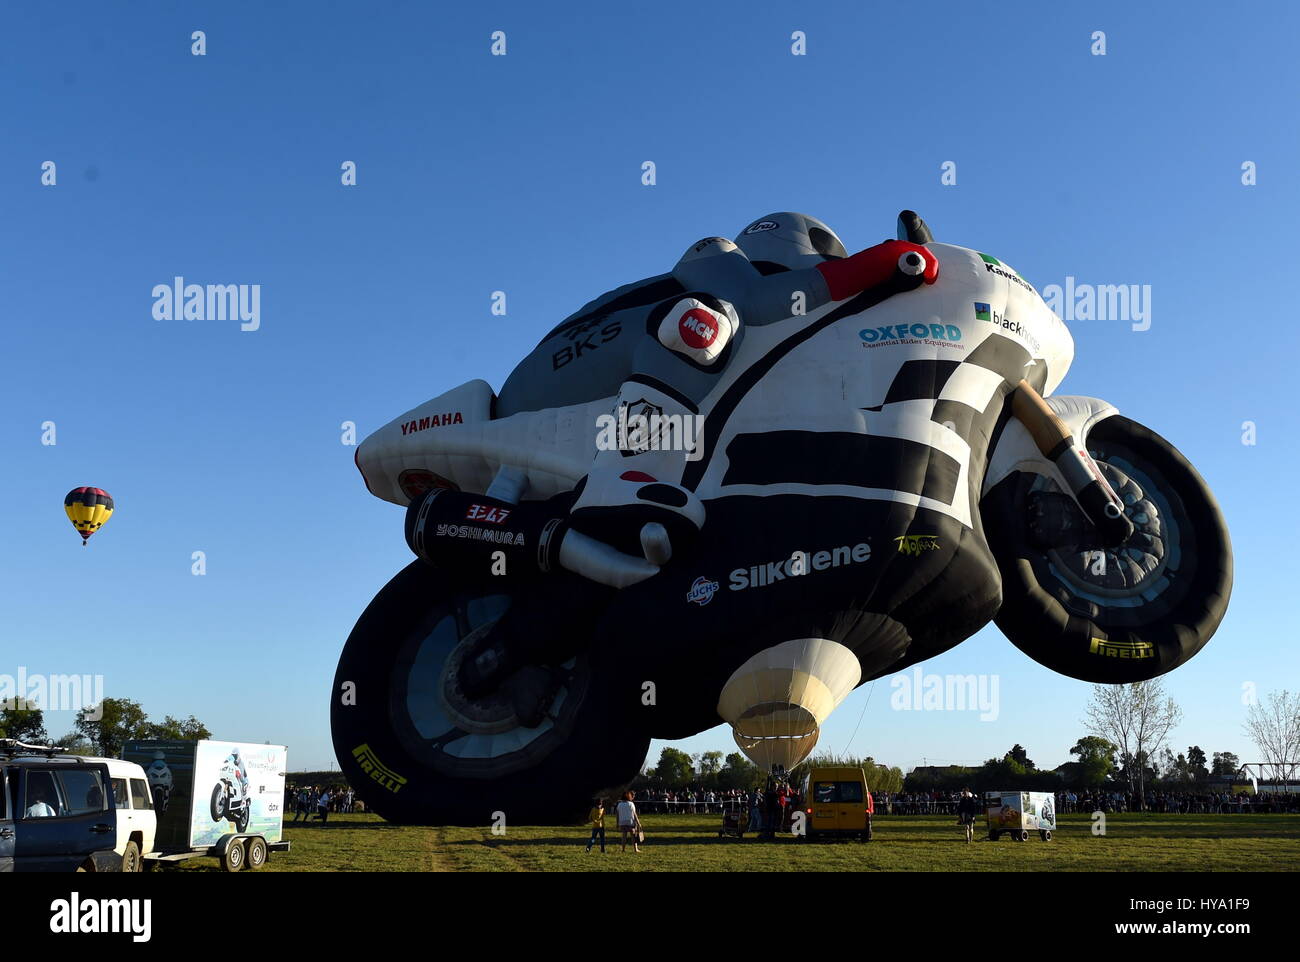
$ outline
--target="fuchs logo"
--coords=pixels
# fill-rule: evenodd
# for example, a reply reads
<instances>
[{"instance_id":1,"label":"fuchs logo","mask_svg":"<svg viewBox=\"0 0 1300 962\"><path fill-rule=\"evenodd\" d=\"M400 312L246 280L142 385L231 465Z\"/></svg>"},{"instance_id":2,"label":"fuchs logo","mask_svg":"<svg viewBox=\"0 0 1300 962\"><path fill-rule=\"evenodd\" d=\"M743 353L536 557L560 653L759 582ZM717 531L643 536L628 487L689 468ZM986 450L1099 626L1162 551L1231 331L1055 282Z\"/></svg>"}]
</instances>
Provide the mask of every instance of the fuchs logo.
<instances>
[{"instance_id":1,"label":"fuchs logo","mask_svg":"<svg viewBox=\"0 0 1300 962\"><path fill-rule=\"evenodd\" d=\"M440 415L435 415L423 417L417 420L412 420L402 424L401 429L404 436L431 428L463 423L463 417L461 412L451 412Z\"/></svg>"},{"instance_id":2,"label":"fuchs logo","mask_svg":"<svg viewBox=\"0 0 1300 962\"><path fill-rule=\"evenodd\" d=\"M938 541L937 535L905 535L893 539L898 547L898 553L910 556L917 556L927 551L937 550L941 547Z\"/></svg>"},{"instance_id":3,"label":"fuchs logo","mask_svg":"<svg viewBox=\"0 0 1300 962\"><path fill-rule=\"evenodd\" d=\"M686 597L687 602L702 606L707 605L712 599L719 587L719 583L702 576L694 581Z\"/></svg>"},{"instance_id":4,"label":"fuchs logo","mask_svg":"<svg viewBox=\"0 0 1300 962\"><path fill-rule=\"evenodd\" d=\"M954 325L912 323L864 329L859 332L864 347L871 348L892 344L914 344L919 343L964 349L960 343L963 336L961 329Z\"/></svg>"},{"instance_id":5,"label":"fuchs logo","mask_svg":"<svg viewBox=\"0 0 1300 962\"><path fill-rule=\"evenodd\" d=\"M468 520L474 520L494 524L503 524L511 513L511 509L477 504L471 504L467 510L465 517Z\"/></svg>"},{"instance_id":6,"label":"fuchs logo","mask_svg":"<svg viewBox=\"0 0 1300 962\"><path fill-rule=\"evenodd\" d=\"M692 308L683 314L678 321L679 333L684 343L690 348L701 349L709 347L716 340L718 332L718 322L710 312L702 308Z\"/></svg>"},{"instance_id":7,"label":"fuchs logo","mask_svg":"<svg viewBox=\"0 0 1300 962\"><path fill-rule=\"evenodd\" d=\"M780 226L778 223L768 220L764 220L756 223L745 229L744 234L748 235L776 229Z\"/></svg>"}]
</instances>

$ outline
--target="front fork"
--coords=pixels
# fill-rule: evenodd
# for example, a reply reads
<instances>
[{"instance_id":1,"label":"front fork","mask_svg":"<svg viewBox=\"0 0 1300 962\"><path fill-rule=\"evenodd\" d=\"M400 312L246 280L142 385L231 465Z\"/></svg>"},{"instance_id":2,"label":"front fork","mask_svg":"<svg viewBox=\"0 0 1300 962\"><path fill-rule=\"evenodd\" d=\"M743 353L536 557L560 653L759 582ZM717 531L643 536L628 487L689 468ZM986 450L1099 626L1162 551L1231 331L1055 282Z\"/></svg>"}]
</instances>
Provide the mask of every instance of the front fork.
<instances>
[{"instance_id":1,"label":"front fork","mask_svg":"<svg viewBox=\"0 0 1300 962\"><path fill-rule=\"evenodd\" d=\"M1027 381L1022 380L1012 395L1012 411L1026 428L1041 454L1054 464L1084 513L1101 535L1106 547L1118 547L1127 541L1134 529L1132 522L1125 516L1123 503L1105 479L1094 460L1082 444L1077 443L1071 431Z\"/></svg>"}]
</instances>

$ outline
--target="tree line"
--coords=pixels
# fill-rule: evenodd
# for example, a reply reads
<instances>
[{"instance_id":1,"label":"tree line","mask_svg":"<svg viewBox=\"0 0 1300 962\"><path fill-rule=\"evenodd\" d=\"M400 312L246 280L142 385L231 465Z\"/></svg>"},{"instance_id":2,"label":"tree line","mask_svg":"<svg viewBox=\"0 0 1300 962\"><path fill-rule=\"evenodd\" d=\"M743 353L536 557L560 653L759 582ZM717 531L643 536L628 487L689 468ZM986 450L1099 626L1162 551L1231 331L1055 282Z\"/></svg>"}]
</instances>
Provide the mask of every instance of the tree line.
<instances>
[{"instance_id":1,"label":"tree line","mask_svg":"<svg viewBox=\"0 0 1300 962\"><path fill-rule=\"evenodd\" d=\"M162 721L151 721L139 703L128 699L105 698L99 705L83 708L77 714L72 731L52 740L46 730L43 711L20 699L14 699L0 707L0 738L12 738L29 744L50 745L62 748L72 754L119 757L126 741L150 739L187 740L208 739L212 737L208 728L191 715L183 720L166 714Z\"/></svg>"}]
</instances>

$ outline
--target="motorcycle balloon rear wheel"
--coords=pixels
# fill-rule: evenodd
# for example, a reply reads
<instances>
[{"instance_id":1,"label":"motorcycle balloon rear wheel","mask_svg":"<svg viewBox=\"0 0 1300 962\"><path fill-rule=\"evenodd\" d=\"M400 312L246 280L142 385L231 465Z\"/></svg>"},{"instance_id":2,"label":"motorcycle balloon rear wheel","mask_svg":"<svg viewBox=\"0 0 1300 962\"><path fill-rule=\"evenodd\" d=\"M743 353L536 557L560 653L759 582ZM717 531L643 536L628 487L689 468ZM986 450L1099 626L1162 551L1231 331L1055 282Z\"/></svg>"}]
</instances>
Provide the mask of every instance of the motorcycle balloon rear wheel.
<instances>
[{"instance_id":1,"label":"motorcycle balloon rear wheel","mask_svg":"<svg viewBox=\"0 0 1300 962\"><path fill-rule=\"evenodd\" d=\"M1040 664L1071 677L1091 682L1126 683L1150 679L1185 663L1209 641L1225 614L1231 590L1233 565L1228 531L1217 503L1200 475L1170 442L1136 422L1115 414L1094 425L1087 437L1088 450L1122 501L1136 531L1118 550L1105 547L1072 498L1047 476L1017 471L998 483L981 501L981 516L1003 580L1003 602L995 623L1014 644Z\"/></svg>"},{"instance_id":2,"label":"motorcycle balloon rear wheel","mask_svg":"<svg viewBox=\"0 0 1300 962\"><path fill-rule=\"evenodd\" d=\"M507 700L495 695L474 701L463 696L455 683L455 668L469 638L485 631L509 606L512 598L496 584L463 582L416 561L394 577L367 607L348 638L339 661L331 702L332 738L342 772L373 812L392 822L423 824L552 824L584 816L598 792L623 786L639 772L650 740L619 721L601 674L585 652L556 667L559 683L540 724L527 728L515 718Z\"/></svg>"}]
</instances>

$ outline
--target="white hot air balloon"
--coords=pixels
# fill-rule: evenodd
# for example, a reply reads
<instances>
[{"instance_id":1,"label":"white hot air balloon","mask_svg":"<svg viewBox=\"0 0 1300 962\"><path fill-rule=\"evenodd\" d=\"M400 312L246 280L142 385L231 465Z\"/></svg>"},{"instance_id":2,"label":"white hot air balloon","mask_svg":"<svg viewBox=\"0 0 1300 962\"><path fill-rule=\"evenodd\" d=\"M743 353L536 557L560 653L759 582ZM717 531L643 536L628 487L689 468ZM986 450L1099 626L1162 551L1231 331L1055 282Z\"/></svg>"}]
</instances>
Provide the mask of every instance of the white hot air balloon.
<instances>
[{"instance_id":1,"label":"white hot air balloon","mask_svg":"<svg viewBox=\"0 0 1300 962\"><path fill-rule=\"evenodd\" d=\"M858 659L847 646L820 637L790 640L757 653L738 668L727 681L719 697L718 712L733 728L734 739L743 752L767 773L777 766L789 770L809 755L816 744L820 726L862 678Z\"/></svg>"}]
</instances>

